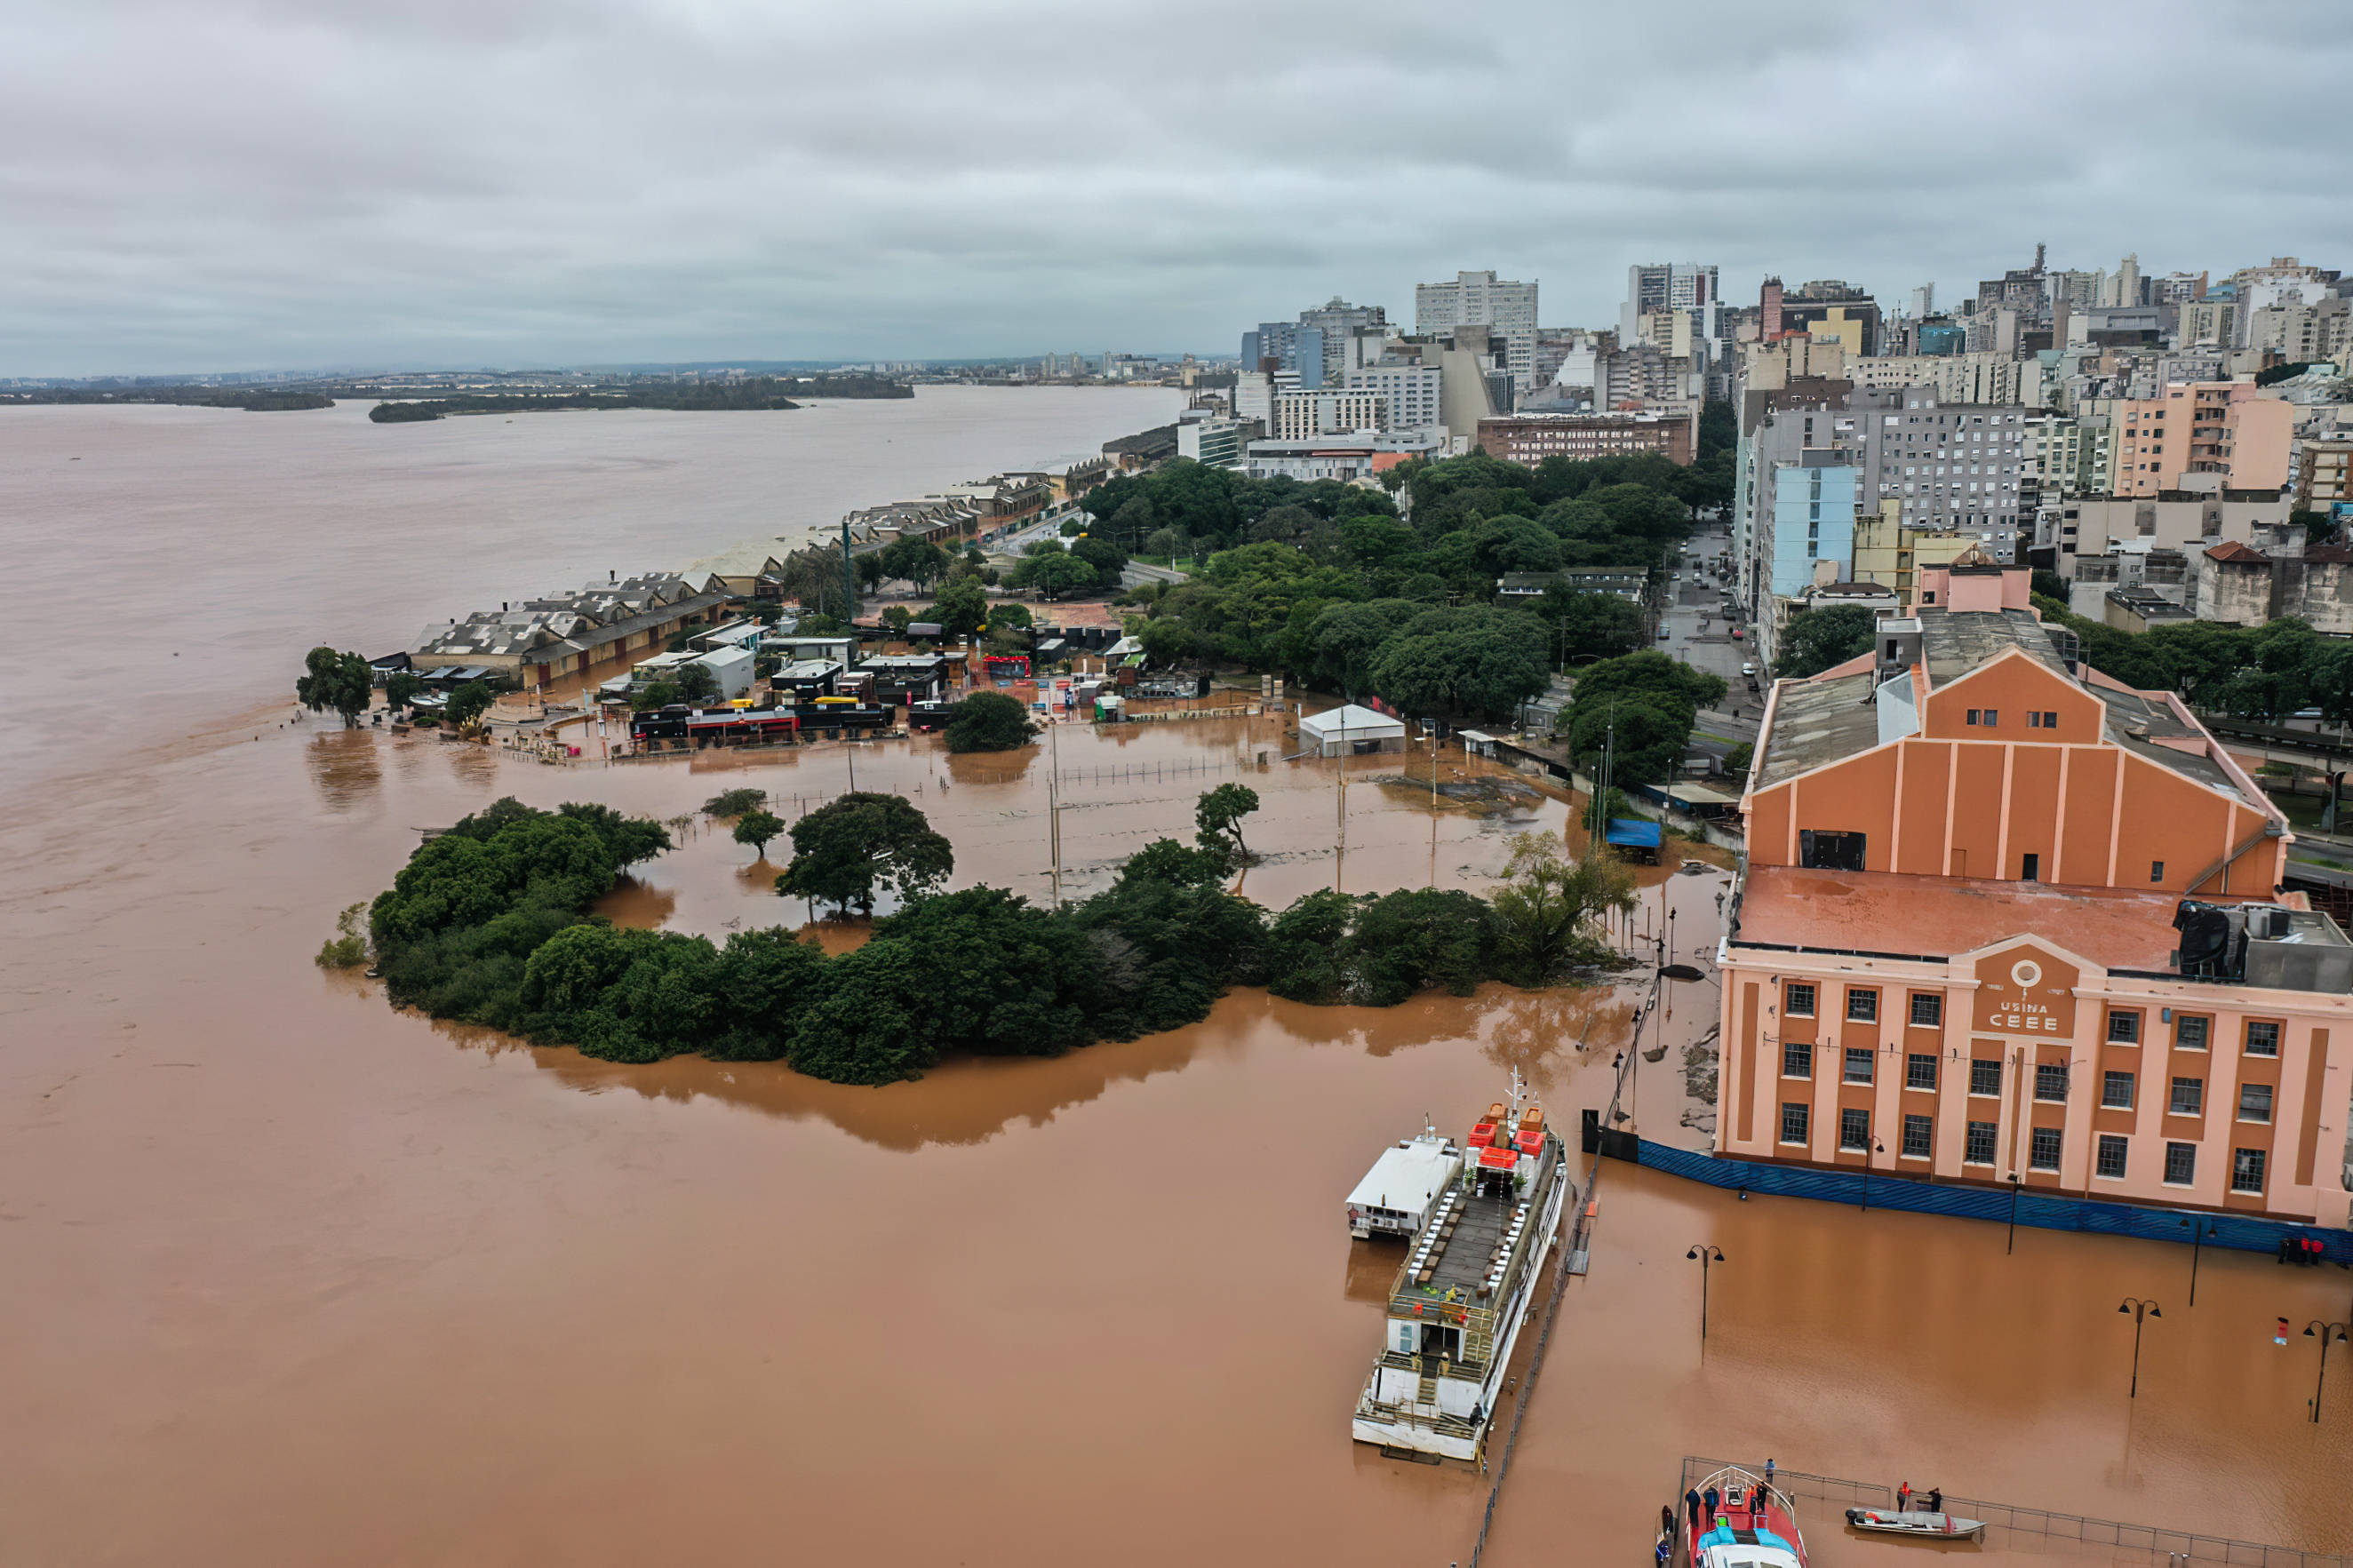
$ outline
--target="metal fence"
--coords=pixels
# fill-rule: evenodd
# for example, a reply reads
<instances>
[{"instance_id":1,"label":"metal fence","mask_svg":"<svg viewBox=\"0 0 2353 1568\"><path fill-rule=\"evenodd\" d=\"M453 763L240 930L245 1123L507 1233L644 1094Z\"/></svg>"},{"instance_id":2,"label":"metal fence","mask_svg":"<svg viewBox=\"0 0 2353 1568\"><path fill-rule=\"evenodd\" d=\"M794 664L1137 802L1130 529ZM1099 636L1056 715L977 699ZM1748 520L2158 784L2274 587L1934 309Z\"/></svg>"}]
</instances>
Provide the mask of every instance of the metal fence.
<instances>
[{"instance_id":1,"label":"metal fence","mask_svg":"<svg viewBox=\"0 0 2353 1568\"><path fill-rule=\"evenodd\" d=\"M1947 1512L1983 1521L1992 1542L1995 1531L2007 1531L2024 1542L2035 1538L2145 1554L2151 1562L2225 1563L2242 1568L2353 1568L2353 1558L2030 1508L1947 1493L1942 1499ZM1794 1497L1820 1497L1843 1508L1892 1506L1892 1489L1879 1484L1776 1468L1773 1485ZM1758 1461L1733 1461L1688 1456L1683 1459L1679 1497L1709 1475L1732 1464L1760 1476L1765 1467Z\"/></svg>"},{"instance_id":2,"label":"metal fence","mask_svg":"<svg viewBox=\"0 0 2353 1568\"><path fill-rule=\"evenodd\" d=\"M2232 1214L2185 1213L2105 1202L2022 1188L2013 1191L1950 1184L1931 1184L1873 1172L1868 1179L1868 1203L1887 1209L2018 1224L2028 1227L2107 1235L2187 1244L2203 1231L2203 1245L2274 1255L2284 1239L2319 1239L2326 1260L2353 1265L2353 1232ZM1839 1203L1864 1203L1864 1179L1859 1172L1738 1161L1672 1147L1644 1139L1637 1141L1637 1163L1719 1187Z\"/></svg>"}]
</instances>

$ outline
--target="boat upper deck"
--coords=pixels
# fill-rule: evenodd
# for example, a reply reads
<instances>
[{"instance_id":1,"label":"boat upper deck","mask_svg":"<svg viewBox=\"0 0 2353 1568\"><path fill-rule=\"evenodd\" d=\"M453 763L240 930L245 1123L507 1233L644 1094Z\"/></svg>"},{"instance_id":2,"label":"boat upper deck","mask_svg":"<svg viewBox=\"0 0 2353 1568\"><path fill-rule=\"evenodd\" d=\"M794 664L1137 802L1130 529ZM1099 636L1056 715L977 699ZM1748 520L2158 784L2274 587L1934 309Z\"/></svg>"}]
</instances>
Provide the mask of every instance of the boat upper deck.
<instances>
[{"instance_id":1,"label":"boat upper deck","mask_svg":"<svg viewBox=\"0 0 2353 1568\"><path fill-rule=\"evenodd\" d=\"M1546 1137L1536 1176L1525 1193L1512 1195L1476 1193L1459 1186L1443 1195L1429 1226L1417 1237L1392 1294L1391 1312L1408 1314L1432 1305L1492 1312L1533 1227L1541 1222L1540 1197L1563 1155L1557 1139Z\"/></svg>"}]
</instances>

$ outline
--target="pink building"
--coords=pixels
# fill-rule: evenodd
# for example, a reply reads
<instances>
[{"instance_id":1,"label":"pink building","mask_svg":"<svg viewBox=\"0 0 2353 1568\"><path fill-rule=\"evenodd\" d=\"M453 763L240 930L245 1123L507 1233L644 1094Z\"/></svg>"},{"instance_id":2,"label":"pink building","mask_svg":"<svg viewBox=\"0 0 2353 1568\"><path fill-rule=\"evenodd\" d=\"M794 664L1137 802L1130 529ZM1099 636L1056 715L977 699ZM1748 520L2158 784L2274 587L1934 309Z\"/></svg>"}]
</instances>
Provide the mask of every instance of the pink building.
<instances>
[{"instance_id":1,"label":"pink building","mask_svg":"<svg viewBox=\"0 0 2353 1568\"><path fill-rule=\"evenodd\" d=\"M2113 493L2118 496L2146 496L2211 483L2221 489L2276 491L2290 481L2294 406L2281 399L2265 395L2249 381L2168 384L2158 398L2122 400L2116 408L2113 436L2116 478ZM2219 475L2218 480L2183 482L2183 475Z\"/></svg>"}]
</instances>

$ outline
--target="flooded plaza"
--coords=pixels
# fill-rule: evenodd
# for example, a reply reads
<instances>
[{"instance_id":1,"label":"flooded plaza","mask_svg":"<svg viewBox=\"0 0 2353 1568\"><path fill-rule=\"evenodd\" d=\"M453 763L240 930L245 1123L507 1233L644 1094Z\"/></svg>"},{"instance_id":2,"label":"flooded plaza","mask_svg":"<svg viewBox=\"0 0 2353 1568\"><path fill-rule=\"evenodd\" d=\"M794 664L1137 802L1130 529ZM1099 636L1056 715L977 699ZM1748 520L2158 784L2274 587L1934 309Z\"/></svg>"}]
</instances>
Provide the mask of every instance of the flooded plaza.
<instances>
[{"instance_id":1,"label":"flooded plaza","mask_svg":"<svg viewBox=\"0 0 2353 1568\"><path fill-rule=\"evenodd\" d=\"M969 1563L1348 1555L1397 1563L1463 1560L1486 1498L1478 1475L1386 1461L1346 1436L1397 1255L1346 1237L1340 1199L1382 1144L1433 1118L1455 1130L1517 1066L1561 1118L1605 1102L1635 1014L1635 986L1421 996L1397 1009L1313 1008L1237 992L1201 1026L1047 1060L963 1062L885 1090L829 1086L771 1064L615 1066L393 1012L372 984L309 964L334 909L381 888L427 827L510 793L541 805L577 797L670 818L732 784L820 797L848 784L844 747L693 763L554 768L448 742L304 726L185 757L35 810L11 831L35 893L9 900L12 1124L0 1165L12 1258L5 1500L23 1562L715 1562L780 1551ZM1732 1195L1613 1163L1601 1172L1591 1275L1571 1280L1489 1548L1495 1563L1604 1560L1644 1551L1683 1453L1718 1455L2307 1547L2353 1547L2337 1512L2353 1399L2305 1421L2311 1357L2271 1345L2272 1319L2341 1315L2344 1281L2209 1252L2189 1310L2184 1249L2022 1230L2010 1257L2000 1226ZM1198 789L1238 776L1262 793L1249 892L1275 907L1334 877L1338 763L1254 763L1264 720L1067 731L1059 739L1074 890L1154 834L1184 832ZM1047 891L1042 760L950 759L922 740L858 750L859 784L907 791L955 842L963 879ZM1436 879L1487 888L1514 829L1566 820L1556 796L1485 817L1370 781L1398 758L1352 763L1345 886L1381 891ZM621 895L618 915L708 932L794 917L748 849L693 830ZM1722 874L1644 871L1646 904L1671 896L1681 943L1711 931ZM1646 1046L1696 1040L1715 1020L1712 987L1682 984ZM2163 1300L2130 1401L2119 1295ZM1800 1513L1820 1563L1903 1550L1842 1539L1827 1504ZM1681 1115L1671 1060L1645 1064L1636 1126ZM1720 1245L1704 1359L1691 1244Z\"/></svg>"}]
</instances>

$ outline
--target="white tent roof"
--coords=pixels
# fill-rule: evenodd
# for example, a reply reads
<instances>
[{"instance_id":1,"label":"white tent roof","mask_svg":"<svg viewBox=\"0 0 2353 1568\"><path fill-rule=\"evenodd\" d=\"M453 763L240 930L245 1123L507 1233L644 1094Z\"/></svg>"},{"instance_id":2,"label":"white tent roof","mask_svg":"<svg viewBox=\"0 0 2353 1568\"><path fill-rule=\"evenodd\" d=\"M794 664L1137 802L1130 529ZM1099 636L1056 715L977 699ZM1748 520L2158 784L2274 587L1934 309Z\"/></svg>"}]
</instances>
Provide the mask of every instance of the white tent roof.
<instances>
[{"instance_id":1,"label":"white tent roof","mask_svg":"<svg viewBox=\"0 0 2353 1568\"><path fill-rule=\"evenodd\" d=\"M1300 720L1301 731L1320 740L1328 737L1338 737L1345 729L1350 739L1380 739L1402 737L1406 732L1403 721L1388 715L1356 704L1348 704L1323 713L1304 716Z\"/></svg>"},{"instance_id":2,"label":"white tent roof","mask_svg":"<svg viewBox=\"0 0 2353 1568\"><path fill-rule=\"evenodd\" d=\"M1462 1151L1451 1143L1444 1146L1419 1139L1386 1150L1346 1199L1349 1205L1356 1207L1380 1206L1419 1215L1461 1167Z\"/></svg>"}]
</instances>

